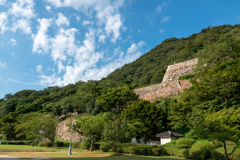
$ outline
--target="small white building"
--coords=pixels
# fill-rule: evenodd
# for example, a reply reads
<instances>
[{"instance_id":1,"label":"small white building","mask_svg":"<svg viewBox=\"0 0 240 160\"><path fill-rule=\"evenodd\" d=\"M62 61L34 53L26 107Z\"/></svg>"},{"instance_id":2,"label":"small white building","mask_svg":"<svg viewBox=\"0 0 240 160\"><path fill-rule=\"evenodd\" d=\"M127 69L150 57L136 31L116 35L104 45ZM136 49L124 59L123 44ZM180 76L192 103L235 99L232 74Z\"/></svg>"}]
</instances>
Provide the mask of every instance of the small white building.
<instances>
[{"instance_id":1,"label":"small white building","mask_svg":"<svg viewBox=\"0 0 240 160\"><path fill-rule=\"evenodd\" d=\"M167 131L165 132L164 132L156 134L156 137L160 137L160 144L162 145L170 142L174 140L179 139L179 137L184 137L184 135L176 132L171 131Z\"/></svg>"},{"instance_id":2,"label":"small white building","mask_svg":"<svg viewBox=\"0 0 240 160\"><path fill-rule=\"evenodd\" d=\"M160 138L158 137L152 137L154 138L150 138L146 140L146 145L160 145Z\"/></svg>"}]
</instances>

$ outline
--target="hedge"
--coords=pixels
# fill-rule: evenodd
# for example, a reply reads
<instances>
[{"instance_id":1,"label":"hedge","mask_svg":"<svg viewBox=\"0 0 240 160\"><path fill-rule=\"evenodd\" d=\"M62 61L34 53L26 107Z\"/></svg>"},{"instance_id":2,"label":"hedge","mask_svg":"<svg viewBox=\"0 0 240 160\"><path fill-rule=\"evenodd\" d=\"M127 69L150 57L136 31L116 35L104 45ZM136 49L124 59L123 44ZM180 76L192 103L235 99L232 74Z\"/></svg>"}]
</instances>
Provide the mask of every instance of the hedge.
<instances>
[{"instance_id":1,"label":"hedge","mask_svg":"<svg viewBox=\"0 0 240 160\"><path fill-rule=\"evenodd\" d=\"M190 138L183 138L176 141L176 146L180 148L191 148L192 146L195 142L195 140Z\"/></svg>"},{"instance_id":2,"label":"hedge","mask_svg":"<svg viewBox=\"0 0 240 160\"><path fill-rule=\"evenodd\" d=\"M122 153L132 154L141 155L158 156L163 155L165 152L163 147L159 145L160 146L156 146L140 145L128 145L126 146L122 146L117 148L117 152Z\"/></svg>"},{"instance_id":3,"label":"hedge","mask_svg":"<svg viewBox=\"0 0 240 160\"><path fill-rule=\"evenodd\" d=\"M46 146L44 147L49 147L53 146L53 143L48 141L42 141L44 142L40 142L39 145L41 147Z\"/></svg>"},{"instance_id":4,"label":"hedge","mask_svg":"<svg viewBox=\"0 0 240 160\"><path fill-rule=\"evenodd\" d=\"M64 146L64 143L59 141L55 141L57 142L54 142L53 146L56 147L60 147Z\"/></svg>"},{"instance_id":5,"label":"hedge","mask_svg":"<svg viewBox=\"0 0 240 160\"><path fill-rule=\"evenodd\" d=\"M30 145L35 141L4 141L6 142L1 142L1 144L5 144L16 145Z\"/></svg>"},{"instance_id":6,"label":"hedge","mask_svg":"<svg viewBox=\"0 0 240 160\"><path fill-rule=\"evenodd\" d=\"M189 158L189 149L183 148L178 148L177 146L173 145L166 145L162 146L164 147L165 154L171 156L181 157L185 158Z\"/></svg>"},{"instance_id":7,"label":"hedge","mask_svg":"<svg viewBox=\"0 0 240 160\"><path fill-rule=\"evenodd\" d=\"M211 157L211 151L215 150L215 144L214 146L213 142L207 141L200 141L192 145L192 147L189 152L190 158L198 160L210 159Z\"/></svg>"}]
</instances>

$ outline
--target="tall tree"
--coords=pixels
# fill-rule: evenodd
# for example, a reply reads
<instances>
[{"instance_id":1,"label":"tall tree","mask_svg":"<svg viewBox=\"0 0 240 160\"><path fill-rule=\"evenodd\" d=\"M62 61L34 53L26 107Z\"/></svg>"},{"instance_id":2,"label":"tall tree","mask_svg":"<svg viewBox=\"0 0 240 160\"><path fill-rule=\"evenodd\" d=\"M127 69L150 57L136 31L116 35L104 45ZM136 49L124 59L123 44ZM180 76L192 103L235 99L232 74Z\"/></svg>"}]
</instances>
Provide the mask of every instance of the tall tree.
<instances>
[{"instance_id":1,"label":"tall tree","mask_svg":"<svg viewBox=\"0 0 240 160\"><path fill-rule=\"evenodd\" d=\"M131 86L127 86L112 88L108 90L104 93L101 96L97 97L97 101L99 105L103 108L104 111L109 111L116 110L119 114L121 110L129 104L129 102L134 101L136 101L138 98L138 96L134 93L133 88L134 88L133 85L129 85Z\"/></svg>"},{"instance_id":2,"label":"tall tree","mask_svg":"<svg viewBox=\"0 0 240 160\"><path fill-rule=\"evenodd\" d=\"M54 139L56 134L57 120L55 116L51 115L47 115L40 113L32 112L22 116L19 120L20 124L17 126L17 130L21 133L19 136L22 134L25 134L27 138L36 138L38 139L45 138L49 139L52 143L54 143Z\"/></svg>"},{"instance_id":3,"label":"tall tree","mask_svg":"<svg viewBox=\"0 0 240 160\"><path fill-rule=\"evenodd\" d=\"M9 114L10 115L7 115L1 118L0 121L0 125L1 133L5 135L6 135L6 139L9 140L14 140L16 138L17 130L16 132L17 121L14 117Z\"/></svg>"},{"instance_id":4,"label":"tall tree","mask_svg":"<svg viewBox=\"0 0 240 160\"><path fill-rule=\"evenodd\" d=\"M163 125L164 114L162 108L158 107L155 106L157 105L152 104L148 101L144 101L142 100L140 101L136 101L134 102L126 108L124 108L120 116L123 117L121 118L126 117L126 119L129 125L129 128L130 132L133 132L137 139L143 138L149 138L153 136L160 130L167 127Z\"/></svg>"},{"instance_id":5,"label":"tall tree","mask_svg":"<svg viewBox=\"0 0 240 160\"><path fill-rule=\"evenodd\" d=\"M196 124L193 129L198 136L205 139L214 140L218 140L222 142L224 147L225 153L225 160L227 160L229 155L231 155L236 149L239 146L240 142L240 108L237 109L233 107L230 107L232 108L222 110L214 113L206 113L201 115L203 119ZM231 141L235 143L236 144L233 149L229 154L226 147L226 141Z\"/></svg>"},{"instance_id":6,"label":"tall tree","mask_svg":"<svg viewBox=\"0 0 240 160\"><path fill-rule=\"evenodd\" d=\"M118 146L122 144L120 143L127 142L125 141L129 138L127 132L128 129L126 119L117 118L117 116L114 116L112 120L108 120L105 124L105 126L102 135L102 140L110 146L111 146L112 150L116 153Z\"/></svg>"},{"instance_id":7,"label":"tall tree","mask_svg":"<svg viewBox=\"0 0 240 160\"><path fill-rule=\"evenodd\" d=\"M85 137L90 138L91 142L90 152L93 148L93 144L96 139L100 137L104 128L104 125L106 121L108 121L111 116L111 114L109 113L101 113L95 116L90 116L82 118L81 120L76 122L76 125L74 125L74 130L75 130Z\"/></svg>"}]
</instances>

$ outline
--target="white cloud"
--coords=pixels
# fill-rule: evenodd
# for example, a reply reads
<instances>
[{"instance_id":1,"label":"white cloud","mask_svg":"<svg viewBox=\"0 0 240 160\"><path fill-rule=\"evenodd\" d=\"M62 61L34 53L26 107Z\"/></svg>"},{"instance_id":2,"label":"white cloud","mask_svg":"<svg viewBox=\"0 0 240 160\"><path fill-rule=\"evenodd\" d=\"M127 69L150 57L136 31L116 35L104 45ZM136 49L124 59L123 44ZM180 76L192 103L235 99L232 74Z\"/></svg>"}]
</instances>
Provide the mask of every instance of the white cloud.
<instances>
[{"instance_id":1,"label":"white cloud","mask_svg":"<svg viewBox=\"0 0 240 160\"><path fill-rule=\"evenodd\" d=\"M0 77L0 81L1 80L4 78Z\"/></svg>"},{"instance_id":2,"label":"white cloud","mask_svg":"<svg viewBox=\"0 0 240 160\"><path fill-rule=\"evenodd\" d=\"M162 6L158 6L156 9L157 12L161 12L162 10Z\"/></svg>"},{"instance_id":3,"label":"white cloud","mask_svg":"<svg viewBox=\"0 0 240 160\"><path fill-rule=\"evenodd\" d=\"M11 79L7 79L10 81L23 84L34 85L40 85L36 83L28 83L15 80Z\"/></svg>"},{"instance_id":4,"label":"white cloud","mask_svg":"<svg viewBox=\"0 0 240 160\"><path fill-rule=\"evenodd\" d=\"M18 0L14 3L12 3L12 7L9 11L9 13L13 14L16 17L23 17L29 19L30 19L36 16L34 12L34 5L35 5L33 1L34 0Z\"/></svg>"},{"instance_id":5,"label":"white cloud","mask_svg":"<svg viewBox=\"0 0 240 160\"><path fill-rule=\"evenodd\" d=\"M61 61L58 61L58 73L60 73L60 72L65 70L65 66L63 65Z\"/></svg>"},{"instance_id":6,"label":"white cloud","mask_svg":"<svg viewBox=\"0 0 240 160\"><path fill-rule=\"evenodd\" d=\"M86 14L86 15L91 17L92 15L92 10L96 11L99 22L98 24L100 25L104 23L105 25L105 30L108 36L112 36L111 42L116 42L116 40L120 38L120 28L124 29L123 23L122 22L123 20L121 16L118 12L118 8L123 6L124 2L124 0L118 0L113 3L110 3L113 1L109 0L100 1L98 0L89 0L85 1L75 0L45 0L48 2L52 4L53 6L58 7L71 7Z\"/></svg>"},{"instance_id":7,"label":"white cloud","mask_svg":"<svg viewBox=\"0 0 240 160\"><path fill-rule=\"evenodd\" d=\"M19 29L23 31L24 34L32 34L31 25L31 18L35 18L36 16L35 11L34 13L34 8L35 2L34 4L33 0L16 0L16 2L11 4L11 8L8 10L8 14L14 16L14 22L11 27L10 30L15 32ZM20 19L15 19L15 18L19 18Z\"/></svg>"},{"instance_id":8,"label":"white cloud","mask_svg":"<svg viewBox=\"0 0 240 160\"><path fill-rule=\"evenodd\" d=\"M119 32L120 28L124 25L123 24L121 20L121 16L120 14L116 14L113 16L109 16L108 15L106 24L105 29L107 34L110 35L111 33L113 34L113 38L111 40L112 42L116 42L116 41L120 35L120 30Z\"/></svg>"},{"instance_id":9,"label":"white cloud","mask_svg":"<svg viewBox=\"0 0 240 160\"><path fill-rule=\"evenodd\" d=\"M138 33L142 32L140 31L142 30L138 30Z\"/></svg>"},{"instance_id":10,"label":"white cloud","mask_svg":"<svg viewBox=\"0 0 240 160\"><path fill-rule=\"evenodd\" d=\"M103 77L105 77L110 73L114 71L115 69L119 68L125 64L129 63L135 60L140 57L141 54L142 56L142 52L141 47L146 44L145 42L141 41L136 44L135 43L131 45L128 49L127 55L126 53L124 56L124 52L120 50L122 49L119 47L114 50L114 54L119 56L118 57L118 58L113 61L113 62L106 65L100 68L96 68L88 69L85 73L84 77L86 78L84 79L94 79L99 80ZM131 46L136 46L134 50L132 49L133 47Z\"/></svg>"},{"instance_id":11,"label":"white cloud","mask_svg":"<svg viewBox=\"0 0 240 160\"><path fill-rule=\"evenodd\" d=\"M31 28L30 25L30 21L25 19L21 19L17 20L17 22L12 24L12 26L11 30L15 32L18 30L16 29L20 29L24 32L22 33L28 34L32 34Z\"/></svg>"},{"instance_id":12,"label":"white cloud","mask_svg":"<svg viewBox=\"0 0 240 160\"><path fill-rule=\"evenodd\" d=\"M102 35L99 36L99 40L97 41L104 43L105 43L106 36L102 34Z\"/></svg>"},{"instance_id":13,"label":"white cloud","mask_svg":"<svg viewBox=\"0 0 240 160\"><path fill-rule=\"evenodd\" d=\"M75 14L74 15L77 21L81 20L80 19L80 16Z\"/></svg>"},{"instance_id":14,"label":"white cloud","mask_svg":"<svg viewBox=\"0 0 240 160\"><path fill-rule=\"evenodd\" d=\"M17 43L16 40L12 38L11 40L10 38L10 41L14 47Z\"/></svg>"},{"instance_id":15,"label":"white cloud","mask_svg":"<svg viewBox=\"0 0 240 160\"><path fill-rule=\"evenodd\" d=\"M56 77L56 76L55 72L52 76L40 75L39 77L41 80L39 82L40 85L45 86L62 86L62 82L60 77Z\"/></svg>"},{"instance_id":16,"label":"white cloud","mask_svg":"<svg viewBox=\"0 0 240 160\"><path fill-rule=\"evenodd\" d=\"M160 21L163 22L168 21L170 18L171 17L167 16L165 17Z\"/></svg>"},{"instance_id":17,"label":"white cloud","mask_svg":"<svg viewBox=\"0 0 240 160\"><path fill-rule=\"evenodd\" d=\"M47 5L46 4L45 9L50 12L51 10L51 6Z\"/></svg>"},{"instance_id":18,"label":"white cloud","mask_svg":"<svg viewBox=\"0 0 240 160\"><path fill-rule=\"evenodd\" d=\"M49 49L49 36L45 33L48 31L48 27L50 27L52 20L53 19L48 19L42 18L44 19L40 19L36 20L38 21L40 25L38 27L38 32L37 34L33 36L33 52L34 52L42 53L43 50L46 54L47 53Z\"/></svg>"},{"instance_id":19,"label":"white cloud","mask_svg":"<svg viewBox=\"0 0 240 160\"><path fill-rule=\"evenodd\" d=\"M75 32L78 31L74 28L69 29L65 30L62 27L59 32L55 37L51 39L51 47L52 51L51 54L52 58L54 61L59 60L65 61L67 60L67 56L73 56L76 51L76 46L74 42L75 42Z\"/></svg>"},{"instance_id":20,"label":"white cloud","mask_svg":"<svg viewBox=\"0 0 240 160\"><path fill-rule=\"evenodd\" d=\"M0 26L1 32L0 33L5 33L3 32L9 28L6 27L7 21L7 14L5 12L1 12L3 13L0 13Z\"/></svg>"},{"instance_id":21,"label":"white cloud","mask_svg":"<svg viewBox=\"0 0 240 160\"><path fill-rule=\"evenodd\" d=\"M93 25L93 22L89 21L83 21L83 25L82 23L83 26L88 25L88 24Z\"/></svg>"},{"instance_id":22,"label":"white cloud","mask_svg":"<svg viewBox=\"0 0 240 160\"><path fill-rule=\"evenodd\" d=\"M129 63L135 60L140 57L143 53L142 49L141 47L146 44L143 40L137 43L133 43L128 49L126 54L122 51L120 47L119 47L114 50L114 55L118 57L111 62L105 65L100 67L100 68L96 66L96 63L100 61L100 59L104 58L102 54L103 53L94 52L94 46L92 45L94 42L92 38L94 37L94 31L89 29L89 33L86 34L85 44L84 45L79 47L78 51L81 56L79 56L80 59L76 58L78 55L75 56L75 61L73 65L71 66L67 65L65 69L66 69L65 73L63 77L57 77L55 73L54 74L50 76L42 75L40 77L41 79L39 83L45 86L50 85L60 85L60 86L69 84L70 83L74 83L79 80L87 81L87 80L91 79L98 80L106 76L117 68L118 68L127 63ZM87 52L87 54L83 54Z\"/></svg>"},{"instance_id":23,"label":"white cloud","mask_svg":"<svg viewBox=\"0 0 240 160\"><path fill-rule=\"evenodd\" d=\"M164 29L160 28L160 33L163 33L164 31Z\"/></svg>"},{"instance_id":24,"label":"white cloud","mask_svg":"<svg viewBox=\"0 0 240 160\"><path fill-rule=\"evenodd\" d=\"M137 52L139 49L141 47L146 44L144 41L139 41L141 42L136 43L138 44L134 43L128 48L127 52L128 54Z\"/></svg>"},{"instance_id":25,"label":"white cloud","mask_svg":"<svg viewBox=\"0 0 240 160\"><path fill-rule=\"evenodd\" d=\"M0 5L5 5L6 1L7 0L0 0Z\"/></svg>"},{"instance_id":26,"label":"white cloud","mask_svg":"<svg viewBox=\"0 0 240 160\"><path fill-rule=\"evenodd\" d=\"M72 59L70 57L67 62L68 65L72 63Z\"/></svg>"},{"instance_id":27,"label":"white cloud","mask_svg":"<svg viewBox=\"0 0 240 160\"><path fill-rule=\"evenodd\" d=\"M4 63L0 62L0 68L5 68L7 66L6 62Z\"/></svg>"},{"instance_id":28,"label":"white cloud","mask_svg":"<svg viewBox=\"0 0 240 160\"><path fill-rule=\"evenodd\" d=\"M36 68L36 71L39 73L41 73L43 67L40 65L39 64Z\"/></svg>"},{"instance_id":29,"label":"white cloud","mask_svg":"<svg viewBox=\"0 0 240 160\"><path fill-rule=\"evenodd\" d=\"M70 24L68 18L63 15L62 13L58 13L58 19L55 21L59 28L62 24L63 25L69 26Z\"/></svg>"}]
</instances>

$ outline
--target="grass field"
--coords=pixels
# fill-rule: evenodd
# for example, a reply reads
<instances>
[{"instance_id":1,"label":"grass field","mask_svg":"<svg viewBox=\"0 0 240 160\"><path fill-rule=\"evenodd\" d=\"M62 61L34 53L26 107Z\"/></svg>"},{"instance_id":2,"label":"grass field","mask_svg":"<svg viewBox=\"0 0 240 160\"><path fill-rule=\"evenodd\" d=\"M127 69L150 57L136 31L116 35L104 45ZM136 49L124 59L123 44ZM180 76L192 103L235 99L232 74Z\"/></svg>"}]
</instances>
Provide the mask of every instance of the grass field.
<instances>
[{"instance_id":1,"label":"grass field","mask_svg":"<svg viewBox=\"0 0 240 160\"><path fill-rule=\"evenodd\" d=\"M72 155L70 157L68 154L68 148L50 148L35 146L33 150L31 146L29 145L0 145L0 155L6 155L16 157L18 157L22 159L35 158L47 158L55 160L68 160L66 159L75 160L96 160L100 159L109 160L115 159L113 160L153 160L157 159L162 160L180 160L181 158L161 156L162 157L146 156L126 155L119 154L115 155L111 152L104 153L98 150L96 151L91 152L86 150L77 149L73 149L72 151Z\"/></svg>"},{"instance_id":2,"label":"grass field","mask_svg":"<svg viewBox=\"0 0 240 160\"><path fill-rule=\"evenodd\" d=\"M49 148L37 146L34 146L33 150L32 150L32 146L30 145L0 145L0 151L54 151L64 150L68 150L68 148L67 147L59 149L55 148Z\"/></svg>"}]
</instances>

